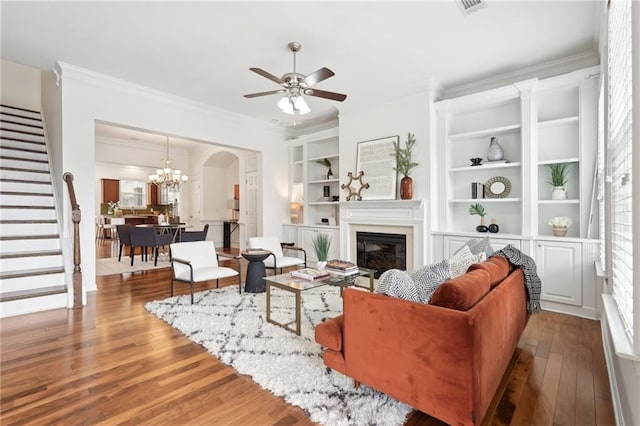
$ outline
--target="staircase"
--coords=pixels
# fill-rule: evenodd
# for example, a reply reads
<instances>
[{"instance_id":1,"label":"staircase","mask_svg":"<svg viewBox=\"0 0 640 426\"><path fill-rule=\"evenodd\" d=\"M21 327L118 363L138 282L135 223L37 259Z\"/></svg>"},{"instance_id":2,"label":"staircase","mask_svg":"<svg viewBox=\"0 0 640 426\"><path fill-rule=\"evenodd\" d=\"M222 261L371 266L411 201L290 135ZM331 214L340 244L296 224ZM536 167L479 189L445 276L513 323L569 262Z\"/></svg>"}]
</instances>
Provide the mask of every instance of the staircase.
<instances>
[{"instance_id":1,"label":"staircase","mask_svg":"<svg viewBox=\"0 0 640 426\"><path fill-rule=\"evenodd\" d=\"M0 316L4 317L47 309L67 306L67 287L65 283L64 265L49 164L40 112L10 106L0 105Z\"/></svg>"}]
</instances>

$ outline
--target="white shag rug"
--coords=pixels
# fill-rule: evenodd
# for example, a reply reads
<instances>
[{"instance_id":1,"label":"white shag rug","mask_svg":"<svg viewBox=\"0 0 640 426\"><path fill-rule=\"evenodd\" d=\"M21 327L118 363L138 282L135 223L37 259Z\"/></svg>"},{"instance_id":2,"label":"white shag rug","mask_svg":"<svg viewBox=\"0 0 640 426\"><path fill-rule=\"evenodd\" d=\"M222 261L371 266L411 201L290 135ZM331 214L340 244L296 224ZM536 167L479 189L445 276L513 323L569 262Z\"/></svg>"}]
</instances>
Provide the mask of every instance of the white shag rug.
<instances>
[{"instance_id":1,"label":"white shag rug","mask_svg":"<svg viewBox=\"0 0 640 426\"><path fill-rule=\"evenodd\" d=\"M314 325L340 314L342 310L342 300L339 295L339 288L330 286L319 287L302 293L302 335L298 336L280 327L266 322L266 293L244 293L240 295L236 286L194 293L194 305L190 305L190 295L185 295L147 303L146 309L204 347L223 362L235 368L239 373L249 375L257 384L294 405L301 407L313 421L329 426L356 425L402 425L412 408L388 396L363 385L356 389L352 379L327 368L322 361L322 348L314 341ZM272 319L285 324L294 319L294 294L272 288Z\"/></svg>"},{"instance_id":2,"label":"white shag rug","mask_svg":"<svg viewBox=\"0 0 640 426\"><path fill-rule=\"evenodd\" d=\"M96 259L96 275L100 276L127 273L157 269L168 268L171 266L169 260L158 258L157 266L154 266L153 256L149 255L149 260L145 262L140 259L140 255L136 255L133 266L131 266L130 257L123 255L120 262L117 257Z\"/></svg>"}]
</instances>

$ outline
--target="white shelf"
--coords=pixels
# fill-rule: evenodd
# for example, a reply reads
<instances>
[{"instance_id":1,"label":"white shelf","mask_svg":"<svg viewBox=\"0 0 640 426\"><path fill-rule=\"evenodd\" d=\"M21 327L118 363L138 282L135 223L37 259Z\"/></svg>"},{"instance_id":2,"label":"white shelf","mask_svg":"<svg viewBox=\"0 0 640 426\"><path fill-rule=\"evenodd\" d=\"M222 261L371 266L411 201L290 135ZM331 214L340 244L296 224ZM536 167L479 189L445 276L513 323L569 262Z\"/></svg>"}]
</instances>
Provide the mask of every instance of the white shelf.
<instances>
[{"instance_id":1,"label":"white shelf","mask_svg":"<svg viewBox=\"0 0 640 426\"><path fill-rule=\"evenodd\" d=\"M542 128L546 127L557 126L568 124L576 124L580 121L578 116L570 116L570 117L541 121L538 123L538 127Z\"/></svg>"},{"instance_id":2,"label":"white shelf","mask_svg":"<svg viewBox=\"0 0 640 426\"><path fill-rule=\"evenodd\" d=\"M483 164L479 166L471 166L457 167L449 169L449 172L458 172L475 171L479 171L485 169L490 169L511 168L520 167L522 163L518 162L511 162L509 163L487 164Z\"/></svg>"},{"instance_id":3,"label":"white shelf","mask_svg":"<svg viewBox=\"0 0 640 426\"><path fill-rule=\"evenodd\" d=\"M553 164L568 163L578 163L580 158L576 157L572 157L570 158L555 159L549 160L540 161L539 160L538 165L542 166L543 165Z\"/></svg>"},{"instance_id":4,"label":"white shelf","mask_svg":"<svg viewBox=\"0 0 640 426\"><path fill-rule=\"evenodd\" d=\"M309 184L325 184L335 182L339 182L339 178L333 178L331 179L324 179L318 180L308 181Z\"/></svg>"},{"instance_id":5,"label":"white shelf","mask_svg":"<svg viewBox=\"0 0 640 426\"><path fill-rule=\"evenodd\" d=\"M339 154L335 153L337 154L332 154L314 157L307 160L310 162L314 162L318 160L329 159L339 158Z\"/></svg>"},{"instance_id":6,"label":"white shelf","mask_svg":"<svg viewBox=\"0 0 640 426\"><path fill-rule=\"evenodd\" d=\"M318 201L314 202L309 202L306 204L311 205L339 205L339 201Z\"/></svg>"},{"instance_id":7,"label":"white shelf","mask_svg":"<svg viewBox=\"0 0 640 426\"><path fill-rule=\"evenodd\" d=\"M449 139L453 141L494 136L507 133L511 133L519 131L521 127L520 123L511 125L482 129L474 131L449 135Z\"/></svg>"},{"instance_id":8,"label":"white shelf","mask_svg":"<svg viewBox=\"0 0 640 426\"><path fill-rule=\"evenodd\" d=\"M539 200L538 203L541 204L547 204L551 205L560 204L558 205L567 204L579 204L580 200L576 199L568 199L564 200Z\"/></svg>"},{"instance_id":9,"label":"white shelf","mask_svg":"<svg viewBox=\"0 0 640 426\"><path fill-rule=\"evenodd\" d=\"M520 202L522 198L509 197L504 198L481 198L475 199L471 198L467 199L452 199L448 201L451 203L477 203L481 202L482 203L486 202L491 203L501 203Z\"/></svg>"}]
</instances>

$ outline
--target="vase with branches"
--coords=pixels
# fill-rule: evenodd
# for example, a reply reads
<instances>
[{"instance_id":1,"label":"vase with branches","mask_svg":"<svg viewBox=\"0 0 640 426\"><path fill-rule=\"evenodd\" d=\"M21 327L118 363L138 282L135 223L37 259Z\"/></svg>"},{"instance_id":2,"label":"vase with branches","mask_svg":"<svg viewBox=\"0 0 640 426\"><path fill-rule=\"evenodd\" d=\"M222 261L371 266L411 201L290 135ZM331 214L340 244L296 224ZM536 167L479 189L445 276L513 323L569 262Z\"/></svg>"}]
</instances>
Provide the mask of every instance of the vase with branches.
<instances>
[{"instance_id":1,"label":"vase with branches","mask_svg":"<svg viewBox=\"0 0 640 426\"><path fill-rule=\"evenodd\" d=\"M561 200L567 198L565 185L568 181L569 163L558 163L554 164L548 164L549 174L549 179L548 183L552 186L551 200Z\"/></svg>"},{"instance_id":2,"label":"vase with branches","mask_svg":"<svg viewBox=\"0 0 640 426\"><path fill-rule=\"evenodd\" d=\"M480 216L480 225L475 229L479 232L488 232L488 227L484 224L484 219L487 213L483 205L478 203L470 205L469 212L470 215L476 215Z\"/></svg>"},{"instance_id":3,"label":"vase with branches","mask_svg":"<svg viewBox=\"0 0 640 426\"><path fill-rule=\"evenodd\" d=\"M419 165L419 163L412 161L412 151L416 142L415 135L409 132L404 148L400 148L399 143L394 142L394 153L396 161L396 167L393 169L404 176L401 180L400 195L401 199L412 199L413 193L412 182L412 178L409 176L412 169Z\"/></svg>"},{"instance_id":4,"label":"vase with branches","mask_svg":"<svg viewBox=\"0 0 640 426\"><path fill-rule=\"evenodd\" d=\"M324 159L316 160L316 163L320 164L327 168L328 170L326 175L326 179L328 180L332 178L333 175L331 167L332 166L331 161L326 158L322 158Z\"/></svg>"}]
</instances>

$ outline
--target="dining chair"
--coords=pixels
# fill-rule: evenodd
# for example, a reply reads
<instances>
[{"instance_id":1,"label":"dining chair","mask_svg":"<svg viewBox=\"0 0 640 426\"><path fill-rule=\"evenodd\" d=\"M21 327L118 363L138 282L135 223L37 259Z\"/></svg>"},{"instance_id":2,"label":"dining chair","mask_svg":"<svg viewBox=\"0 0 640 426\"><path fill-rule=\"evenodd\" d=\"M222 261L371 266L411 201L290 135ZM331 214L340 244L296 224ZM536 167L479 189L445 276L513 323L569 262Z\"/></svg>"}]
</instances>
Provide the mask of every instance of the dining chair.
<instances>
[{"instance_id":1,"label":"dining chair","mask_svg":"<svg viewBox=\"0 0 640 426\"><path fill-rule=\"evenodd\" d=\"M208 232L209 224L205 224L203 230L199 231L185 231L180 234L180 242L201 241L205 241Z\"/></svg>"},{"instance_id":2,"label":"dining chair","mask_svg":"<svg viewBox=\"0 0 640 426\"><path fill-rule=\"evenodd\" d=\"M251 237L249 240L249 248L254 249L262 249L271 251L273 253L264 260L265 268L274 270L274 274L276 274L279 268L281 274L284 267L303 265L306 269L307 263L306 251L300 247L290 246L283 246L279 239L276 237ZM303 254L303 258L289 256L285 256L284 253L283 248L288 251L290 250L300 252Z\"/></svg>"},{"instance_id":3,"label":"dining chair","mask_svg":"<svg viewBox=\"0 0 640 426\"><path fill-rule=\"evenodd\" d=\"M130 230L134 226L124 224L116 226L116 232L118 236L119 244L119 248L118 261L121 261L121 257L124 246L131 246ZM130 247L131 253L134 250Z\"/></svg>"},{"instance_id":4,"label":"dining chair","mask_svg":"<svg viewBox=\"0 0 640 426\"><path fill-rule=\"evenodd\" d=\"M171 251L171 265L172 269L171 284L171 296L174 296L174 282L186 283L190 285L191 303L192 305L194 300L193 291L195 283L212 280L216 279L216 287L219 288L219 279L229 277L238 276L239 293L241 293L241 285L240 260L241 256L234 256L216 252L214 241L192 241L188 242L171 243L170 247ZM231 268L219 266L219 257L223 257L237 260L238 271Z\"/></svg>"},{"instance_id":5,"label":"dining chair","mask_svg":"<svg viewBox=\"0 0 640 426\"><path fill-rule=\"evenodd\" d=\"M130 228L131 252L130 250L131 266L133 266L135 249L139 247L141 251L141 261L148 261L148 249L151 248L154 256L154 266L157 266L157 262L159 251L159 247L165 246L171 244L173 237L171 234L158 234L154 227L138 226Z\"/></svg>"}]
</instances>

